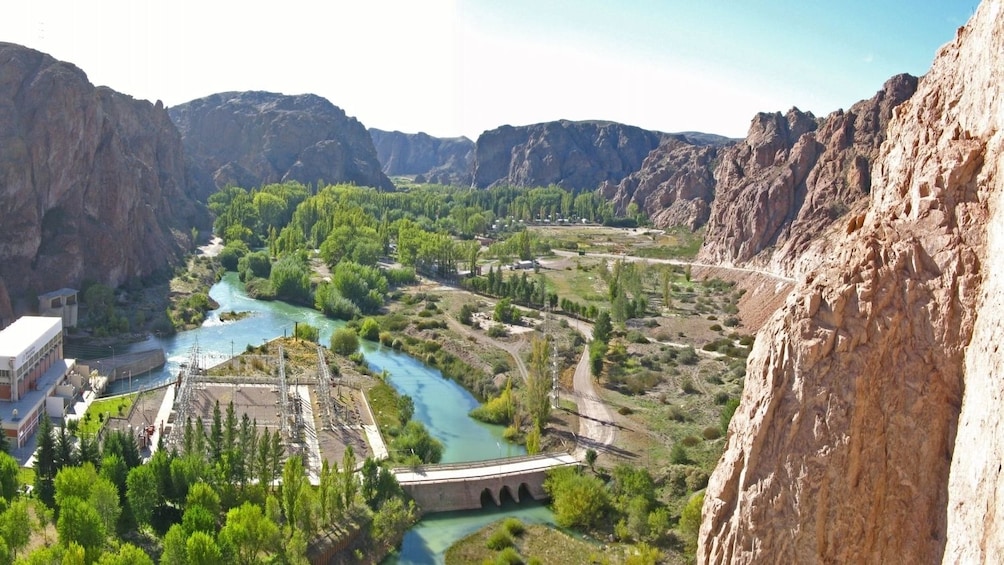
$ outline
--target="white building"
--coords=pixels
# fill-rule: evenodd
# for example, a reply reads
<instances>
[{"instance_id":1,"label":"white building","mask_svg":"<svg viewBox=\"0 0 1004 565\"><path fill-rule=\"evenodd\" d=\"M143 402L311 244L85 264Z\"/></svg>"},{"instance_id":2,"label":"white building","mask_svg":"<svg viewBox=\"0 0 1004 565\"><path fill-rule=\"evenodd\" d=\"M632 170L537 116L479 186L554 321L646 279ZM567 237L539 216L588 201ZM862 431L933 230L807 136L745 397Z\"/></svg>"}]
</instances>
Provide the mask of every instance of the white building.
<instances>
[{"instance_id":1,"label":"white building","mask_svg":"<svg viewBox=\"0 0 1004 565\"><path fill-rule=\"evenodd\" d=\"M20 448L36 429L43 409L53 417L63 417L64 396L72 397L80 385L79 378L71 385L70 374L75 365L74 360L63 359L62 317L24 316L0 332L0 415L4 432Z\"/></svg>"}]
</instances>

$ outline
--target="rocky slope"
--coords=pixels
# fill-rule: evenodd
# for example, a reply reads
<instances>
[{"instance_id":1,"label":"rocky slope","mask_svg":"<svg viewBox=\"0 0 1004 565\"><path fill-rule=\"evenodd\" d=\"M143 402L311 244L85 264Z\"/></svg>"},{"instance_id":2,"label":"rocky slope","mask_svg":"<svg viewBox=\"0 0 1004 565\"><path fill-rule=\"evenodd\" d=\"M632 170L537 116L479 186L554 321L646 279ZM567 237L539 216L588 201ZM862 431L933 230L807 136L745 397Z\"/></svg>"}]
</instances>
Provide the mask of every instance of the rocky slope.
<instances>
[{"instance_id":1,"label":"rocky slope","mask_svg":"<svg viewBox=\"0 0 1004 565\"><path fill-rule=\"evenodd\" d=\"M708 221L710 206L715 194L714 166L717 158L723 149L715 144L700 145L681 135L670 135L642 161L639 171L630 174L618 183L608 182L601 187L602 195L613 202L617 212L624 213L630 203L636 204L657 227L682 226L694 230L702 226Z\"/></svg>"},{"instance_id":2,"label":"rocky slope","mask_svg":"<svg viewBox=\"0 0 1004 565\"><path fill-rule=\"evenodd\" d=\"M618 183L629 174L638 170L646 156L661 143L663 134L612 122L562 120L518 127L504 126L482 133L476 142L473 178L474 185L482 188L497 185L530 186L545 186L553 184L573 190L594 190L607 182Z\"/></svg>"},{"instance_id":3,"label":"rocky slope","mask_svg":"<svg viewBox=\"0 0 1004 565\"><path fill-rule=\"evenodd\" d=\"M0 42L0 317L7 323L14 316L36 309L36 294L65 286L78 287L85 278L116 286L133 279L146 277L176 261L188 245L192 225L209 225L205 210L189 195L181 139L162 105L138 100L103 87L95 88L80 69L28 48Z\"/></svg>"},{"instance_id":4,"label":"rocky slope","mask_svg":"<svg viewBox=\"0 0 1004 565\"><path fill-rule=\"evenodd\" d=\"M747 138L724 151L715 172L716 194L711 209L701 260L714 263L745 263L751 261L774 271L791 274L795 263L828 227L866 198L871 188L870 169L878 152L895 107L911 97L916 89L917 78L907 75L899 75L890 79L873 98L856 103L847 112L837 111L822 119L794 108L785 114L760 113L752 121Z\"/></svg>"},{"instance_id":5,"label":"rocky slope","mask_svg":"<svg viewBox=\"0 0 1004 565\"><path fill-rule=\"evenodd\" d=\"M389 176L400 175L416 175L416 181L452 185L469 185L471 180L471 171L474 153L474 143L465 137L447 138L437 138L424 133L408 134L397 131L389 132L370 127L369 131L384 173Z\"/></svg>"},{"instance_id":6,"label":"rocky slope","mask_svg":"<svg viewBox=\"0 0 1004 565\"><path fill-rule=\"evenodd\" d=\"M315 95L290 96L265 92L226 92L212 95L170 108L168 112L181 133L193 183L203 199L224 186L231 185L253 188L266 184L290 180L307 184L345 182L385 189L394 188L381 169L371 138L362 124L325 99Z\"/></svg>"},{"instance_id":7,"label":"rocky slope","mask_svg":"<svg viewBox=\"0 0 1004 565\"><path fill-rule=\"evenodd\" d=\"M785 305L760 332L750 358L742 402L730 426L726 450L706 489L697 561L704 563L788 562L799 563L985 563L1004 561L1004 516L999 511L1004 490L1004 423L999 406L1004 395L1002 339L1004 267L997 251L1004 242L1004 92L1004 5L985 0L954 41L942 49L913 97L896 109L871 173L871 191L866 211L845 215L840 234L833 233L832 254L808 269Z\"/></svg>"}]
</instances>

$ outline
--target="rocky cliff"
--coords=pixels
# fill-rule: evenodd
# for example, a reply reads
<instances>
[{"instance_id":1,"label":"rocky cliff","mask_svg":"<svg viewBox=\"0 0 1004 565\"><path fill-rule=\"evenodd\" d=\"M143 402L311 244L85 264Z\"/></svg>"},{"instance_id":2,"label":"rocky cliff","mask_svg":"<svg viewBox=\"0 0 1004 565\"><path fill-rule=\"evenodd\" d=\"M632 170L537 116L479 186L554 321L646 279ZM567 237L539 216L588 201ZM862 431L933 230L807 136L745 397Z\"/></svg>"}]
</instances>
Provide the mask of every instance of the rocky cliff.
<instances>
[{"instance_id":1,"label":"rocky cliff","mask_svg":"<svg viewBox=\"0 0 1004 565\"><path fill-rule=\"evenodd\" d=\"M95 88L80 69L32 49L0 42L0 317L8 321L13 315L36 309L36 294L65 286L78 287L85 278L116 286L132 279L145 277L173 263L188 245L192 225L208 225L208 216L189 194L181 140L162 105L138 100L103 87Z\"/></svg>"},{"instance_id":2,"label":"rocky cliff","mask_svg":"<svg viewBox=\"0 0 1004 565\"><path fill-rule=\"evenodd\" d=\"M895 108L914 94L918 79L907 74L890 78L874 97L854 104L848 111L837 111L822 119L794 108L785 114L761 113L753 119L746 139L725 150L715 171L716 193L711 209L701 260L714 263L757 263L778 272L791 273L797 260L826 229L867 198L872 182L870 171Z\"/></svg>"},{"instance_id":3,"label":"rocky cliff","mask_svg":"<svg viewBox=\"0 0 1004 565\"><path fill-rule=\"evenodd\" d=\"M193 183L203 199L224 186L233 185L251 188L274 182L297 181L305 184L345 182L391 190L393 185L382 171L371 138L362 124L325 99L315 95L290 96L265 92L228 92L212 95L170 108L168 112L181 133Z\"/></svg>"},{"instance_id":4,"label":"rocky cliff","mask_svg":"<svg viewBox=\"0 0 1004 565\"><path fill-rule=\"evenodd\" d=\"M985 563L1004 561L1004 515L1000 511L1003 492L1004 422L1000 408L1002 397L1004 264L996 251L1004 244L1004 92L1004 5L995 0L984 2L953 42L942 49L914 96L894 110L886 140L870 170L871 190L865 210L842 217L840 233L832 232L832 253L808 268L785 305L759 334L749 361L743 398L730 426L726 450L711 479L705 497L697 561L705 563L789 562L794 563Z\"/></svg>"},{"instance_id":5,"label":"rocky cliff","mask_svg":"<svg viewBox=\"0 0 1004 565\"><path fill-rule=\"evenodd\" d=\"M447 138L437 138L424 133L410 134L395 131L391 132L370 128L369 131L384 173L389 176L400 175L416 175L416 182L427 182L440 184L465 186L470 185L475 143L465 137Z\"/></svg>"},{"instance_id":6,"label":"rocky cliff","mask_svg":"<svg viewBox=\"0 0 1004 565\"><path fill-rule=\"evenodd\" d=\"M724 150L716 144L698 145L682 135L670 135L645 158L638 171L633 172L618 183L608 182L601 186L601 193L613 203L618 213L624 213L630 203L635 203L657 227L682 226L694 230L702 226L708 221L710 206L715 194L715 181L713 172L717 157Z\"/></svg>"},{"instance_id":7,"label":"rocky cliff","mask_svg":"<svg viewBox=\"0 0 1004 565\"><path fill-rule=\"evenodd\" d=\"M563 120L518 127L504 126L482 133L476 142L473 179L478 188L496 185L531 186L545 186L553 184L569 189L580 190L595 190L606 182L618 183L627 175L638 170L646 156L661 143L663 134L612 122Z\"/></svg>"}]
</instances>

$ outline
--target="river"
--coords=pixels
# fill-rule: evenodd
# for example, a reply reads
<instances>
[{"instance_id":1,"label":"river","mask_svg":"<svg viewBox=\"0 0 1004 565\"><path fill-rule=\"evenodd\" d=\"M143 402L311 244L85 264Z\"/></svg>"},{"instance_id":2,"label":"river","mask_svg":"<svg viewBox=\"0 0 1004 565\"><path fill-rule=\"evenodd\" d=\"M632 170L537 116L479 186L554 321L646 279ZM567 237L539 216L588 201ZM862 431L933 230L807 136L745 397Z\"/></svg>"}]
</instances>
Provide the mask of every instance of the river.
<instances>
[{"instance_id":1,"label":"river","mask_svg":"<svg viewBox=\"0 0 1004 565\"><path fill-rule=\"evenodd\" d=\"M259 301L248 297L236 274L231 272L210 289L210 296L220 305L199 328L164 338L151 337L146 341L130 345L127 351L139 351L159 347L164 349L167 361L163 369L133 378L130 386L137 388L170 382L176 377L182 363L188 362L193 346L198 345L200 364L211 366L222 362L251 345L259 345L268 340L293 333L295 323L306 323L319 328L321 343L328 343L332 332L345 324L327 318L317 311L280 302ZM369 365L376 372L387 370L391 384L401 393L412 397L415 407L414 417L425 425L431 434L444 444L443 462L473 461L525 454L524 447L507 443L502 437L503 427L483 424L466 415L477 403L473 396L453 381L443 378L440 372L407 355L371 342L362 341L362 349ZM427 516L406 534L400 552L386 560L393 565L442 563L444 552L453 542L503 516L515 516L532 523L553 523L553 513L541 503L517 504L510 501L501 507L476 511L440 513ZM219 312L249 312L253 314L238 321L220 322ZM127 382L118 382L111 387L111 392L123 392Z\"/></svg>"}]
</instances>

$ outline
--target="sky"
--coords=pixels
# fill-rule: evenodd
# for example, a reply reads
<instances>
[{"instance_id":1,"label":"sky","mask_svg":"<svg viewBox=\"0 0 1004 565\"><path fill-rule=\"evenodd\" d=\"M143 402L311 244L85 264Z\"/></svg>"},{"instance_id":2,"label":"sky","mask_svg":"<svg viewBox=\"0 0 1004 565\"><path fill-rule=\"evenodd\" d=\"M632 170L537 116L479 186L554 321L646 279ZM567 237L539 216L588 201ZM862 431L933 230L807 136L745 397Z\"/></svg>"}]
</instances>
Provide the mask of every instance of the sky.
<instances>
[{"instance_id":1,"label":"sky","mask_svg":"<svg viewBox=\"0 0 1004 565\"><path fill-rule=\"evenodd\" d=\"M938 48L951 40L977 8L977 0L368 0L359 2L288 0L273 2L219 0L156 2L145 0L34 0L6 6L0 19L0 40L28 46L79 66L95 85L104 85L134 97L172 106L218 92L248 90L321 95L369 127L446 137L465 135L473 140L486 129L556 120L609 120L665 132L698 131L743 138L757 111L785 111L794 106L821 116L872 96L890 76L904 72L922 76L928 69Z\"/></svg>"}]
</instances>

